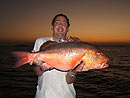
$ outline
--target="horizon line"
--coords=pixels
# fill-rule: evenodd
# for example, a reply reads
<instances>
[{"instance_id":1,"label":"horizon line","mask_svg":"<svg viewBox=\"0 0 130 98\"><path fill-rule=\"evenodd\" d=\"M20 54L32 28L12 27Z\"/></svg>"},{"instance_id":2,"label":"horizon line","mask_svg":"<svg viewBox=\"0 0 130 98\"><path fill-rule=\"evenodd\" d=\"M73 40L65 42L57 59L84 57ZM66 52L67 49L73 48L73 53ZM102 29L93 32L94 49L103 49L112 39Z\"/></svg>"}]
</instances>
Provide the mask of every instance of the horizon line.
<instances>
[{"instance_id":1,"label":"horizon line","mask_svg":"<svg viewBox=\"0 0 130 98\"><path fill-rule=\"evenodd\" d=\"M92 42L82 41L85 42L98 46L130 46L130 42ZM35 41L0 41L0 44L7 44L5 45L10 44L16 44L16 45L20 44L24 45L29 44L33 44L34 46Z\"/></svg>"}]
</instances>

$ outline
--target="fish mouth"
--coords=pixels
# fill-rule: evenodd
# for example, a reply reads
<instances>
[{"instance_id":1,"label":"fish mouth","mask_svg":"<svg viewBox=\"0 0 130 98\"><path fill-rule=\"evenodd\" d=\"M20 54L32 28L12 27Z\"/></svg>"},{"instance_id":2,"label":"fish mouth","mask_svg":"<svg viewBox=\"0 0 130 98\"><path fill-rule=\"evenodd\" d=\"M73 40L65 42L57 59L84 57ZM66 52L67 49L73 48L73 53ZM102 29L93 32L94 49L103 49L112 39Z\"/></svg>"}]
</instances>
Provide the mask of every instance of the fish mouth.
<instances>
[{"instance_id":1,"label":"fish mouth","mask_svg":"<svg viewBox=\"0 0 130 98\"><path fill-rule=\"evenodd\" d=\"M101 64L101 68L104 68L109 67L109 64L106 63L111 60L108 58Z\"/></svg>"}]
</instances>

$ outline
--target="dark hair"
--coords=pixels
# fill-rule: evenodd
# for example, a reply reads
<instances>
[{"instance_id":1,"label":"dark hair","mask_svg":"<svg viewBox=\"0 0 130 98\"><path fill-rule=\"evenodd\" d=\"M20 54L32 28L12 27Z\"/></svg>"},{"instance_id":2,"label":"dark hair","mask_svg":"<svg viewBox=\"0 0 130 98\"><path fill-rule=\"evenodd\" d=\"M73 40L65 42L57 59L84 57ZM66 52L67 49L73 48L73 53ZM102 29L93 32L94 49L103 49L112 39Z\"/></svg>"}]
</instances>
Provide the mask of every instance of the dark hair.
<instances>
[{"instance_id":1,"label":"dark hair","mask_svg":"<svg viewBox=\"0 0 130 98\"><path fill-rule=\"evenodd\" d=\"M52 25L53 27L57 17L62 16L66 18L68 27L70 26L69 20L67 16L63 14L58 14L53 18L52 23Z\"/></svg>"}]
</instances>

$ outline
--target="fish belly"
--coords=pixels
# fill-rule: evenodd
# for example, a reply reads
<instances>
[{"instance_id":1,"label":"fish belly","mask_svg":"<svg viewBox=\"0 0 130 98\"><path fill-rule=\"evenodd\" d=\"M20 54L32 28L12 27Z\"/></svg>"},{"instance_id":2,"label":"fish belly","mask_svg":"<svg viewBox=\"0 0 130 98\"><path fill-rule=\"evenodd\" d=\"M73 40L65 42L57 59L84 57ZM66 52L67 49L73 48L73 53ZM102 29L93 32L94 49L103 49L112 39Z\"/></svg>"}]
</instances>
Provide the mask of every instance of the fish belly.
<instances>
[{"instance_id":1,"label":"fish belly","mask_svg":"<svg viewBox=\"0 0 130 98\"><path fill-rule=\"evenodd\" d=\"M69 52L71 51L61 52L59 50L59 53L52 51L54 52L48 53L44 53L43 56L40 57L44 60L42 61L44 61L52 68L54 68L65 71L69 70L74 68L84 55L85 53L81 51L79 52L71 52L73 51Z\"/></svg>"}]
</instances>

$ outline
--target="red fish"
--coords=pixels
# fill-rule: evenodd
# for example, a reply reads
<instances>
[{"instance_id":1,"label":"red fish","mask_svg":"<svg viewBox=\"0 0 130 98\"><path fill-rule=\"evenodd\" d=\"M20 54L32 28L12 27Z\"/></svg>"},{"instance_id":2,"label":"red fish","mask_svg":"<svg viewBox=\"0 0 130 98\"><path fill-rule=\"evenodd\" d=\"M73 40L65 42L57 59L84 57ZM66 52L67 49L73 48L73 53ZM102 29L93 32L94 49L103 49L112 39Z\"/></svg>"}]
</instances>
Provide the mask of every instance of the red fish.
<instances>
[{"instance_id":1,"label":"red fish","mask_svg":"<svg viewBox=\"0 0 130 98\"><path fill-rule=\"evenodd\" d=\"M74 68L82 61L86 62L85 63L85 64L82 71L88 71L90 69L100 69L105 68L109 66L110 65L106 64L110 59L98 49L94 47L94 46L84 42L63 42L65 43L61 43L50 45L52 46L47 47L43 50L36 53L32 53L28 52L20 51L13 52L13 56L14 54L18 60L15 65L15 67L18 67L30 62L30 61L35 59L40 60L46 63L43 66L49 69L54 68L64 71L66 71Z\"/></svg>"}]
</instances>

